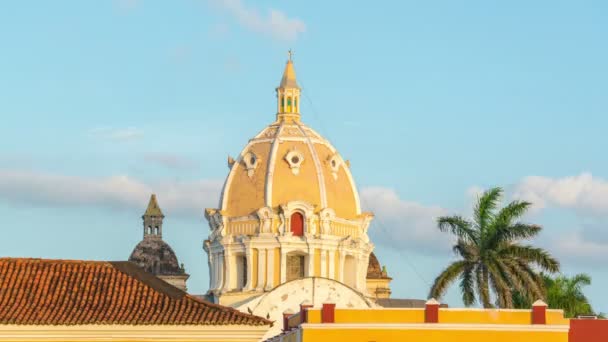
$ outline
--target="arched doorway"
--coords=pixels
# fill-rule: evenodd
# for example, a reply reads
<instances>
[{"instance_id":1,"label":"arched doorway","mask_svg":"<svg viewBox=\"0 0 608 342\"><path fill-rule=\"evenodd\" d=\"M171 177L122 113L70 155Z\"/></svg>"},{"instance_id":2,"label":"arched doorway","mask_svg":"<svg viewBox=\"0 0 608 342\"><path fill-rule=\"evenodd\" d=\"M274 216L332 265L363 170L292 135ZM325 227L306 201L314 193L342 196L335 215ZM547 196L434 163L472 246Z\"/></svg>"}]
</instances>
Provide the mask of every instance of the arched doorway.
<instances>
[{"instance_id":1,"label":"arched doorway","mask_svg":"<svg viewBox=\"0 0 608 342\"><path fill-rule=\"evenodd\" d=\"M291 215L291 231L294 237L295 236L303 236L304 230L304 218L302 214L298 212L295 213Z\"/></svg>"}]
</instances>

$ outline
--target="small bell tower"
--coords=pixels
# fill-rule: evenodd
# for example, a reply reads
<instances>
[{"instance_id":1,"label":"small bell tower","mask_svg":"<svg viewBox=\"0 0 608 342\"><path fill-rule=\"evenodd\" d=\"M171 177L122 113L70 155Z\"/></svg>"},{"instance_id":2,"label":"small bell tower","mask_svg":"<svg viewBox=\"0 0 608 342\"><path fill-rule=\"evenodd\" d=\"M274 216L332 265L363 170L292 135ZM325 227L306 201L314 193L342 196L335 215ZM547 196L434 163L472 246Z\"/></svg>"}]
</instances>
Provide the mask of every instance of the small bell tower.
<instances>
[{"instance_id":1,"label":"small bell tower","mask_svg":"<svg viewBox=\"0 0 608 342\"><path fill-rule=\"evenodd\" d=\"M162 228L164 216L158 204L157 199L155 194L152 194L150 198L149 203L145 212L142 217L143 221L144 234L143 235L144 239L162 239Z\"/></svg>"},{"instance_id":2,"label":"small bell tower","mask_svg":"<svg viewBox=\"0 0 608 342\"><path fill-rule=\"evenodd\" d=\"M280 120L291 119L295 121L299 121L300 115L300 92L301 90L296 80L296 75L293 63L293 52L289 50L288 55L289 57L285 67L284 72L279 87L276 88L277 96L277 119Z\"/></svg>"}]
</instances>

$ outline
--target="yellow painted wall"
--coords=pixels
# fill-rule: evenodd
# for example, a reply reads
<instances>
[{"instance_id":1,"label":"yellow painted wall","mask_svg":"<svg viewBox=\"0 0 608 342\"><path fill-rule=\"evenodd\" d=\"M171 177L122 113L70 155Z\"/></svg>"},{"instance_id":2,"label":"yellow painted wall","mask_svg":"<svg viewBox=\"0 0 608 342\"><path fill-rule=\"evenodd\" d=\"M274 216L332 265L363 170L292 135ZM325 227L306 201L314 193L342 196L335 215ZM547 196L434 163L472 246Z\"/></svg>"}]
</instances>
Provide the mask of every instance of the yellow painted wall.
<instances>
[{"instance_id":1,"label":"yellow painted wall","mask_svg":"<svg viewBox=\"0 0 608 342\"><path fill-rule=\"evenodd\" d=\"M333 342L338 341L359 342L380 341L438 342L489 342L568 342L568 332L547 332L537 331L533 332L519 331L464 331L442 330L404 330L382 329L304 329L302 342L317 342L324 341Z\"/></svg>"},{"instance_id":2,"label":"yellow painted wall","mask_svg":"<svg viewBox=\"0 0 608 342\"><path fill-rule=\"evenodd\" d=\"M307 317L308 319L308 323L321 323L321 311L319 310L311 310L309 309Z\"/></svg>"},{"instance_id":3,"label":"yellow painted wall","mask_svg":"<svg viewBox=\"0 0 608 342\"><path fill-rule=\"evenodd\" d=\"M485 310L452 309L451 309L440 309L439 314L439 323L472 323L483 324L531 324L531 312L527 310L523 311L502 310L498 309L494 310L489 309Z\"/></svg>"},{"instance_id":4,"label":"yellow painted wall","mask_svg":"<svg viewBox=\"0 0 608 342\"><path fill-rule=\"evenodd\" d=\"M252 287L256 289L258 282L258 251L257 249L253 249L251 254L253 267L252 268Z\"/></svg>"},{"instance_id":5,"label":"yellow painted wall","mask_svg":"<svg viewBox=\"0 0 608 342\"><path fill-rule=\"evenodd\" d=\"M327 278L331 278L330 271L330 251L326 251L325 258L326 262L325 264L326 268L325 273Z\"/></svg>"},{"instance_id":6,"label":"yellow painted wall","mask_svg":"<svg viewBox=\"0 0 608 342\"><path fill-rule=\"evenodd\" d=\"M334 209L338 217L349 219L354 219L357 215L357 207L353 190L353 186L348 178L347 172L345 169L347 165L343 165L339 168L337 180L333 177L331 168L328 159L333 155L328 147L322 144L314 144L318 156L320 160L325 181L327 198L327 206Z\"/></svg>"},{"instance_id":7,"label":"yellow painted wall","mask_svg":"<svg viewBox=\"0 0 608 342\"><path fill-rule=\"evenodd\" d=\"M470 309L457 309L441 308L439 314L439 323L466 324L512 324L531 325L531 312L530 310ZM335 309L335 323L424 323L424 308L415 309L380 309L376 310L372 309L363 310L355 309ZM560 310L547 310L547 325L569 325L569 320L563 317L563 312ZM316 314L320 317L320 309L309 310L309 317Z\"/></svg>"},{"instance_id":8,"label":"yellow painted wall","mask_svg":"<svg viewBox=\"0 0 608 342\"><path fill-rule=\"evenodd\" d=\"M424 309L394 309L396 310L385 309L376 311L368 310L353 310L343 309L335 311L335 322L338 323L424 323L425 314L424 313Z\"/></svg>"},{"instance_id":9,"label":"yellow painted wall","mask_svg":"<svg viewBox=\"0 0 608 342\"><path fill-rule=\"evenodd\" d=\"M242 162L235 165L236 169L234 173L232 181L227 190L228 200L227 207L222 209L226 210L225 215L229 217L249 215L264 206L265 182L268 162L268 158L271 146L268 142L254 144L249 150L259 158L258 166L255 170L254 175L250 178L247 174L247 170Z\"/></svg>"},{"instance_id":10,"label":"yellow painted wall","mask_svg":"<svg viewBox=\"0 0 608 342\"><path fill-rule=\"evenodd\" d=\"M280 271L281 261L280 248L275 248L274 251L274 279L273 281L275 286L278 286L280 282Z\"/></svg>"},{"instance_id":11,"label":"yellow painted wall","mask_svg":"<svg viewBox=\"0 0 608 342\"><path fill-rule=\"evenodd\" d=\"M274 251L266 249L262 252L265 253L265 258L264 277L263 282L264 282L263 286L266 286L268 283L269 285L268 276L268 270L271 265L269 265L269 257L268 255Z\"/></svg>"},{"instance_id":12,"label":"yellow painted wall","mask_svg":"<svg viewBox=\"0 0 608 342\"><path fill-rule=\"evenodd\" d=\"M315 276L320 277L321 273L321 250L319 249L315 249L314 258L314 272Z\"/></svg>"},{"instance_id":13,"label":"yellow painted wall","mask_svg":"<svg viewBox=\"0 0 608 342\"><path fill-rule=\"evenodd\" d=\"M568 318L564 318L563 311L564 310L547 310L546 313L546 324L566 325L570 325L570 321Z\"/></svg>"},{"instance_id":14,"label":"yellow painted wall","mask_svg":"<svg viewBox=\"0 0 608 342\"><path fill-rule=\"evenodd\" d=\"M319 183L313 158L310 152L308 145L302 142L286 141L278 146L274 169L272 193L272 205L274 206L296 200L301 200L316 205L320 205L320 190ZM301 165L298 175L294 175L289 165L284 158L287 153L294 148L304 155L304 160ZM262 190L262 197L264 192Z\"/></svg>"}]
</instances>

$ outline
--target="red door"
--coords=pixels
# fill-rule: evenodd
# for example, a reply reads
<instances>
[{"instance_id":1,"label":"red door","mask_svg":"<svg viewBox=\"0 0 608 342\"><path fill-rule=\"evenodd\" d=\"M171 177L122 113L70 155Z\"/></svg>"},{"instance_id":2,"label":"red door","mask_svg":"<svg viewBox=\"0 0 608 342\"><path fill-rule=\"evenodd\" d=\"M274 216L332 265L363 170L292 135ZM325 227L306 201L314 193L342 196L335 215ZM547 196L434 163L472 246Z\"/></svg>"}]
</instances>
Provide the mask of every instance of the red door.
<instances>
[{"instance_id":1,"label":"red door","mask_svg":"<svg viewBox=\"0 0 608 342\"><path fill-rule=\"evenodd\" d=\"M302 214L297 212L291 215L291 229L293 236L303 236L304 228L304 219Z\"/></svg>"}]
</instances>

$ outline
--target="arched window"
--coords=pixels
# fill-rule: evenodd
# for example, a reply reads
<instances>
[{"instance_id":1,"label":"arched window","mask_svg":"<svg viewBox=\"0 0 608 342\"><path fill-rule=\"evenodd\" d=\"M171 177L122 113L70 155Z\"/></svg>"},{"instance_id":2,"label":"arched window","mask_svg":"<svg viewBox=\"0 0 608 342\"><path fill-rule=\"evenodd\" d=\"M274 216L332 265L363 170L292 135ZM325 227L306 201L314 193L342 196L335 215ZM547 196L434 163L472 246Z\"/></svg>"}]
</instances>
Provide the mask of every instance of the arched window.
<instances>
[{"instance_id":1,"label":"arched window","mask_svg":"<svg viewBox=\"0 0 608 342\"><path fill-rule=\"evenodd\" d=\"M302 214L298 212L295 213L291 215L291 231L294 237L295 236L303 236L304 230L304 218Z\"/></svg>"},{"instance_id":2,"label":"arched window","mask_svg":"<svg viewBox=\"0 0 608 342\"><path fill-rule=\"evenodd\" d=\"M285 100L284 96L281 96L279 101L280 105L280 112L284 112L285 110Z\"/></svg>"},{"instance_id":3,"label":"arched window","mask_svg":"<svg viewBox=\"0 0 608 342\"><path fill-rule=\"evenodd\" d=\"M287 112L292 112L292 99L293 98L289 97L287 99Z\"/></svg>"},{"instance_id":4,"label":"arched window","mask_svg":"<svg viewBox=\"0 0 608 342\"><path fill-rule=\"evenodd\" d=\"M294 111L297 112L298 112L298 97L295 97L294 100Z\"/></svg>"},{"instance_id":5,"label":"arched window","mask_svg":"<svg viewBox=\"0 0 608 342\"><path fill-rule=\"evenodd\" d=\"M160 231L158 226L156 226L154 230L154 234L157 235L159 235Z\"/></svg>"},{"instance_id":6,"label":"arched window","mask_svg":"<svg viewBox=\"0 0 608 342\"><path fill-rule=\"evenodd\" d=\"M152 228L153 227L149 226L147 228L147 233L148 235L152 234Z\"/></svg>"}]
</instances>

